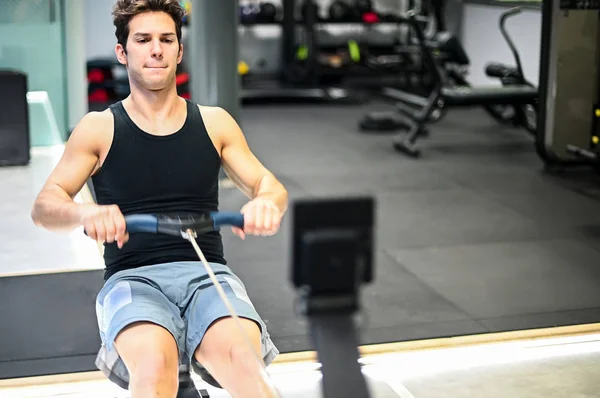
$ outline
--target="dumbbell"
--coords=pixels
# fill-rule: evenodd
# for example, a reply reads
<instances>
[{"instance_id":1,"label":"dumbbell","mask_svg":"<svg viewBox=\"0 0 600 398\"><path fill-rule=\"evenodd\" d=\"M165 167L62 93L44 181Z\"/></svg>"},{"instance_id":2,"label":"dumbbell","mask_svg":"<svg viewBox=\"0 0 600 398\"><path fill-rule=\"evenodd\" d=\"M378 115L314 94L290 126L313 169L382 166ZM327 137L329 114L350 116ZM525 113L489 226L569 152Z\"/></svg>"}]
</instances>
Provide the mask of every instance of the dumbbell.
<instances>
[{"instance_id":1,"label":"dumbbell","mask_svg":"<svg viewBox=\"0 0 600 398\"><path fill-rule=\"evenodd\" d=\"M362 23L363 22L367 24L371 24L380 22L380 19L377 13L370 11L365 13L361 14Z\"/></svg>"},{"instance_id":2,"label":"dumbbell","mask_svg":"<svg viewBox=\"0 0 600 398\"><path fill-rule=\"evenodd\" d=\"M360 15L373 11L373 5L371 0L355 0L354 3L354 9L357 14Z\"/></svg>"},{"instance_id":3,"label":"dumbbell","mask_svg":"<svg viewBox=\"0 0 600 398\"><path fill-rule=\"evenodd\" d=\"M354 19L354 15L353 10L346 2L337 0L332 3L329 8L329 20L336 22L352 22Z\"/></svg>"},{"instance_id":4,"label":"dumbbell","mask_svg":"<svg viewBox=\"0 0 600 398\"><path fill-rule=\"evenodd\" d=\"M258 17L257 15L258 22L263 23L272 23L276 21L277 9L273 3L265 2L261 2L259 6Z\"/></svg>"},{"instance_id":5,"label":"dumbbell","mask_svg":"<svg viewBox=\"0 0 600 398\"><path fill-rule=\"evenodd\" d=\"M319 6L312 0L305 0L301 6L301 10L302 20L306 22L309 12L309 11L313 13L315 21L319 20Z\"/></svg>"},{"instance_id":6,"label":"dumbbell","mask_svg":"<svg viewBox=\"0 0 600 398\"><path fill-rule=\"evenodd\" d=\"M254 3L251 3L246 5L240 6L240 22L243 24L250 24L257 23L259 19L260 13L260 8L258 4Z\"/></svg>"},{"instance_id":7,"label":"dumbbell","mask_svg":"<svg viewBox=\"0 0 600 398\"><path fill-rule=\"evenodd\" d=\"M355 0L354 5L354 9L357 14L360 18L361 22L369 24L377 23L381 21L379 14L374 10L373 4L371 0Z\"/></svg>"},{"instance_id":8,"label":"dumbbell","mask_svg":"<svg viewBox=\"0 0 600 398\"><path fill-rule=\"evenodd\" d=\"M238 74L239 75L243 77L249 74L249 67L247 63L245 61L241 60L238 63L238 68L237 66Z\"/></svg>"}]
</instances>

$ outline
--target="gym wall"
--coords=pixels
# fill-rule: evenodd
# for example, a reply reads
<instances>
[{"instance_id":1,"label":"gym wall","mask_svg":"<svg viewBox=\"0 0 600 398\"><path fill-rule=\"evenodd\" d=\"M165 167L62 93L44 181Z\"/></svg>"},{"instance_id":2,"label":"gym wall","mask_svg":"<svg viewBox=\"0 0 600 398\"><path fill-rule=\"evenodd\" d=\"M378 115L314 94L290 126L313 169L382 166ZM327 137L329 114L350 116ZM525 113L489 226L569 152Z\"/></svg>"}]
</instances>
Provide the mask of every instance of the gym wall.
<instances>
[{"instance_id":1,"label":"gym wall","mask_svg":"<svg viewBox=\"0 0 600 398\"><path fill-rule=\"evenodd\" d=\"M464 47L471 61L469 76L471 84L475 85L490 84L499 85L499 81L488 78L485 74L485 64L492 62L499 62L514 65L514 58L499 29L499 20L501 13L518 3L508 2L473 0L465 0L462 7L462 24L460 37ZM525 76L531 81L537 84L539 76L541 37L541 5L529 4L520 15L515 16L506 22L506 27L508 32L519 52Z\"/></svg>"},{"instance_id":2,"label":"gym wall","mask_svg":"<svg viewBox=\"0 0 600 398\"><path fill-rule=\"evenodd\" d=\"M0 15L0 69L15 70L27 74L27 91L42 91L46 92L53 110L59 135L47 133L47 130L31 130L31 142L33 146L58 144L66 135L67 127L67 93L65 51L65 44L63 38L64 21L63 16L63 1L47 1L43 2L19 1L4 2L0 1L2 8Z\"/></svg>"},{"instance_id":3,"label":"gym wall","mask_svg":"<svg viewBox=\"0 0 600 398\"><path fill-rule=\"evenodd\" d=\"M116 0L83 0L84 2L86 54L86 59L105 58L115 57L114 49L116 42L114 25L113 27L111 12Z\"/></svg>"}]
</instances>

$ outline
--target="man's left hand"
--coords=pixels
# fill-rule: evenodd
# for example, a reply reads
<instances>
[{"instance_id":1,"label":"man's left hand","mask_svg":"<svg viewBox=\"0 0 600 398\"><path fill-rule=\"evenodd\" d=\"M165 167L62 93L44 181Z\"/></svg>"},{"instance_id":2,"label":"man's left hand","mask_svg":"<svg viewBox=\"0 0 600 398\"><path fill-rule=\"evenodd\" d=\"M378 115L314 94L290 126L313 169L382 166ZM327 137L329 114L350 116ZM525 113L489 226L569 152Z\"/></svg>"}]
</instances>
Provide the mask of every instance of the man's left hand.
<instances>
[{"instance_id":1,"label":"man's left hand","mask_svg":"<svg viewBox=\"0 0 600 398\"><path fill-rule=\"evenodd\" d=\"M247 234L262 236L270 236L275 234L279 229L282 217L282 212L272 200L261 198L255 198L242 207L241 211L244 215L244 230L234 227L232 228L232 232L244 240Z\"/></svg>"}]
</instances>

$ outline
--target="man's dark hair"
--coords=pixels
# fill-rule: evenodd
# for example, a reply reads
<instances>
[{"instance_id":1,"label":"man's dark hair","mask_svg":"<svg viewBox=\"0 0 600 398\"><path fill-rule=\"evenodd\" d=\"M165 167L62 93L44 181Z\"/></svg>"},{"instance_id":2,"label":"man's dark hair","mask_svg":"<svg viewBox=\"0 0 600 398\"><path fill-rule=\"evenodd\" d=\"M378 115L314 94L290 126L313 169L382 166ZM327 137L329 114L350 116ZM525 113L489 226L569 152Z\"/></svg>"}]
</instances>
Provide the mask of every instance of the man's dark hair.
<instances>
[{"instance_id":1,"label":"man's dark hair","mask_svg":"<svg viewBox=\"0 0 600 398\"><path fill-rule=\"evenodd\" d=\"M126 51L126 45L129 34L129 23L131 19L137 15L147 12L156 11L161 11L169 14L175 23L178 42L181 43L182 29L182 21L185 15L185 10L180 4L178 0L118 0L114 6L112 12L114 25L116 29L115 33L118 43L122 45Z\"/></svg>"}]
</instances>

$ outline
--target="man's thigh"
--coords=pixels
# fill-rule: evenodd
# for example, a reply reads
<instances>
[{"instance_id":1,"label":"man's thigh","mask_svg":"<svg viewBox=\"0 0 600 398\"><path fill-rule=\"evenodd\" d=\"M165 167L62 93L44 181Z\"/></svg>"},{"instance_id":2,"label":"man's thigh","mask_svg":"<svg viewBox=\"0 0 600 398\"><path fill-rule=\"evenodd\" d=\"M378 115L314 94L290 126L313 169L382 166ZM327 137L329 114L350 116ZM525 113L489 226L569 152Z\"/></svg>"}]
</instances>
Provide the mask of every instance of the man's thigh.
<instances>
[{"instance_id":1,"label":"man's thigh","mask_svg":"<svg viewBox=\"0 0 600 398\"><path fill-rule=\"evenodd\" d=\"M106 284L99 294L97 300L97 313L100 333L102 338L102 342L112 349L117 335L126 327L136 322L147 321L161 326L172 334L177 342L185 332L185 325L179 314L179 308L174 304L156 287L136 277L122 277Z\"/></svg>"},{"instance_id":2,"label":"man's thigh","mask_svg":"<svg viewBox=\"0 0 600 398\"><path fill-rule=\"evenodd\" d=\"M187 323L186 354L190 359L194 360L194 355L207 335L208 330L214 331L218 329L224 333L210 333L206 342L210 344L226 344L240 338L240 330L231 317L230 310L224 302L216 288L209 279L208 283L203 283L196 289L184 314L184 318ZM266 365L269 365L279 352L273 343L264 322L251 301L241 280L227 268L225 272L219 272L216 276L228 300L241 320L242 325L255 348L260 354ZM204 350L209 352L209 347Z\"/></svg>"},{"instance_id":3,"label":"man's thigh","mask_svg":"<svg viewBox=\"0 0 600 398\"><path fill-rule=\"evenodd\" d=\"M181 317L179 308L174 304L154 285L149 284L142 278L126 274L120 277L108 281L98 295L96 305L97 316L102 346L96 365L112 380L116 379L118 384L129 381L129 373L126 368L134 365L144 344L155 342L155 347L172 352L173 347L178 360L185 352L185 324Z\"/></svg>"}]
</instances>

